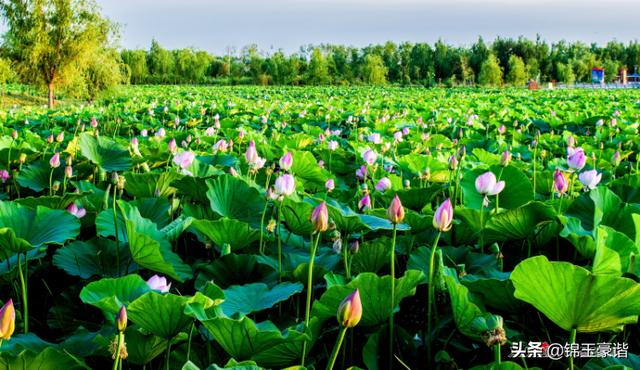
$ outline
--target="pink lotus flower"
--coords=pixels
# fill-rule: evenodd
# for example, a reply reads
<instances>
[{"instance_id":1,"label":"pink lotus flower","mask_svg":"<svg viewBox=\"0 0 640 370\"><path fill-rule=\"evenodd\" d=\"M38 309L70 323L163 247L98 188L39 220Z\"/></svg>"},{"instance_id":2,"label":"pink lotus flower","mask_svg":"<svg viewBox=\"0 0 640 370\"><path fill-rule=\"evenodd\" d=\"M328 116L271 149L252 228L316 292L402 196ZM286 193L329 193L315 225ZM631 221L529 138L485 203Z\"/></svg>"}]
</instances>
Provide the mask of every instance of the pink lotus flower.
<instances>
[{"instance_id":1,"label":"pink lotus flower","mask_svg":"<svg viewBox=\"0 0 640 370\"><path fill-rule=\"evenodd\" d=\"M284 174L276 179L274 186L275 187L275 191L278 195L285 196L292 195L295 191L295 181L294 177L290 174Z\"/></svg>"},{"instance_id":2,"label":"pink lotus flower","mask_svg":"<svg viewBox=\"0 0 640 370\"><path fill-rule=\"evenodd\" d=\"M148 135L148 131L147 129L143 129L140 131L140 135L143 137L147 137Z\"/></svg>"},{"instance_id":3,"label":"pink lotus flower","mask_svg":"<svg viewBox=\"0 0 640 370\"><path fill-rule=\"evenodd\" d=\"M365 166L363 165L358 169L356 171L356 177L361 180L365 180L368 174L368 172Z\"/></svg>"},{"instance_id":4,"label":"pink lotus flower","mask_svg":"<svg viewBox=\"0 0 640 370\"><path fill-rule=\"evenodd\" d=\"M78 218L83 218L86 214L86 209L84 208L79 208L75 203L72 203L67 207L67 211L71 214Z\"/></svg>"},{"instance_id":5,"label":"pink lotus flower","mask_svg":"<svg viewBox=\"0 0 640 370\"><path fill-rule=\"evenodd\" d=\"M338 308L337 314L337 318L340 325L347 328L352 328L356 326L361 319L362 315L362 305L358 289L347 296L340 304Z\"/></svg>"},{"instance_id":6,"label":"pink lotus flower","mask_svg":"<svg viewBox=\"0 0 640 370\"><path fill-rule=\"evenodd\" d=\"M245 157L247 161L250 166L253 164L257 163L260 157L259 157L256 149L255 142L251 140L247 148L245 155Z\"/></svg>"},{"instance_id":7,"label":"pink lotus flower","mask_svg":"<svg viewBox=\"0 0 640 370\"><path fill-rule=\"evenodd\" d=\"M365 194L361 199L358 204L358 206L359 210L363 211L364 210L370 209L372 208L371 201L369 194Z\"/></svg>"},{"instance_id":8,"label":"pink lotus flower","mask_svg":"<svg viewBox=\"0 0 640 370\"><path fill-rule=\"evenodd\" d=\"M90 125L92 128L96 128L98 126L98 122L96 118L94 117L92 117L91 120Z\"/></svg>"},{"instance_id":9,"label":"pink lotus flower","mask_svg":"<svg viewBox=\"0 0 640 370\"><path fill-rule=\"evenodd\" d=\"M60 165L60 156L59 152L56 152L51 158L49 162L51 167L54 168L58 168Z\"/></svg>"},{"instance_id":10,"label":"pink lotus flower","mask_svg":"<svg viewBox=\"0 0 640 370\"><path fill-rule=\"evenodd\" d=\"M329 141L327 145L328 145L328 149L331 151L336 151L339 146L338 142L334 140L330 140L332 141Z\"/></svg>"},{"instance_id":11,"label":"pink lotus flower","mask_svg":"<svg viewBox=\"0 0 640 370\"><path fill-rule=\"evenodd\" d=\"M477 192L482 195L489 196L499 194L503 190L505 186L505 182L501 181L497 182L495 175L489 171L477 177L475 181L475 185Z\"/></svg>"},{"instance_id":12,"label":"pink lotus flower","mask_svg":"<svg viewBox=\"0 0 640 370\"><path fill-rule=\"evenodd\" d=\"M279 165L282 170L287 171L291 168L293 161L293 157L291 152L287 152L284 156L281 157L279 161Z\"/></svg>"},{"instance_id":13,"label":"pink lotus flower","mask_svg":"<svg viewBox=\"0 0 640 370\"><path fill-rule=\"evenodd\" d=\"M155 136L160 137L164 137L166 136L166 132L164 128L160 128L155 134Z\"/></svg>"},{"instance_id":14,"label":"pink lotus flower","mask_svg":"<svg viewBox=\"0 0 640 370\"><path fill-rule=\"evenodd\" d=\"M391 188L391 181L386 177L382 177L375 186L375 189L380 192L383 192Z\"/></svg>"},{"instance_id":15,"label":"pink lotus flower","mask_svg":"<svg viewBox=\"0 0 640 370\"><path fill-rule=\"evenodd\" d=\"M402 142L403 140L403 135L401 131L396 131L398 132L395 132L393 136L394 136L394 141L397 142Z\"/></svg>"},{"instance_id":16,"label":"pink lotus flower","mask_svg":"<svg viewBox=\"0 0 640 370\"><path fill-rule=\"evenodd\" d=\"M373 150L371 149L369 149L363 153L362 158L368 165L373 165L376 161L377 157L377 153Z\"/></svg>"},{"instance_id":17,"label":"pink lotus flower","mask_svg":"<svg viewBox=\"0 0 640 370\"><path fill-rule=\"evenodd\" d=\"M214 136L215 132L215 128L210 126L205 131L205 136L209 137Z\"/></svg>"},{"instance_id":18,"label":"pink lotus flower","mask_svg":"<svg viewBox=\"0 0 640 370\"><path fill-rule=\"evenodd\" d=\"M581 170L585 166L586 162L586 158L583 148L578 148L574 149L571 147L567 148L568 152L567 163L569 167L575 170Z\"/></svg>"},{"instance_id":19,"label":"pink lotus flower","mask_svg":"<svg viewBox=\"0 0 640 370\"><path fill-rule=\"evenodd\" d=\"M378 133L373 133L369 135L368 134L367 141L368 141L374 144L378 144L382 143L381 135Z\"/></svg>"},{"instance_id":20,"label":"pink lotus flower","mask_svg":"<svg viewBox=\"0 0 640 370\"><path fill-rule=\"evenodd\" d=\"M510 152L508 151L504 151L501 156L501 158L500 162L501 166L508 166L512 158L512 156Z\"/></svg>"},{"instance_id":21,"label":"pink lotus flower","mask_svg":"<svg viewBox=\"0 0 640 370\"><path fill-rule=\"evenodd\" d=\"M568 182L563 173L558 169L557 168L554 174L554 190L560 194L564 194L568 189Z\"/></svg>"},{"instance_id":22,"label":"pink lotus flower","mask_svg":"<svg viewBox=\"0 0 640 370\"><path fill-rule=\"evenodd\" d=\"M214 144L213 149L214 151L225 152L227 151L229 145L228 144L224 139L221 139Z\"/></svg>"},{"instance_id":23,"label":"pink lotus flower","mask_svg":"<svg viewBox=\"0 0 640 370\"><path fill-rule=\"evenodd\" d=\"M387 214L388 218L393 224L397 224L402 222L404 218L405 214L404 209L398 196L399 195L395 195L390 205L387 210Z\"/></svg>"},{"instance_id":24,"label":"pink lotus flower","mask_svg":"<svg viewBox=\"0 0 640 370\"><path fill-rule=\"evenodd\" d=\"M171 283L167 284L167 280L165 277L157 275L153 275L152 277L148 279L146 283L150 289L161 292L162 293L167 293L169 292L171 287Z\"/></svg>"},{"instance_id":25,"label":"pink lotus flower","mask_svg":"<svg viewBox=\"0 0 640 370\"><path fill-rule=\"evenodd\" d=\"M10 178L9 172L7 170L3 169L1 170L0 171L0 182L1 180L3 184L4 183Z\"/></svg>"},{"instance_id":26,"label":"pink lotus flower","mask_svg":"<svg viewBox=\"0 0 640 370\"><path fill-rule=\"evenodd\" d=\"M195 158L195 154L189 151L185 151L183 152L175 155L172 161L184 170L191 166L192 163Z\"/></svg>"},{"instance_id":27,"label":"pink lotus flower","mask_svg":"<svg viewBox=\"0 0 640 370\"><path fill-rule=\"evenodd\" d=\"M580 182L584 185L586 191L588 188L589 190L593 189L597 187L601 180L602 174L599 174L596 169L580 173L578 177Z\"/></svg>"}]
</instances>

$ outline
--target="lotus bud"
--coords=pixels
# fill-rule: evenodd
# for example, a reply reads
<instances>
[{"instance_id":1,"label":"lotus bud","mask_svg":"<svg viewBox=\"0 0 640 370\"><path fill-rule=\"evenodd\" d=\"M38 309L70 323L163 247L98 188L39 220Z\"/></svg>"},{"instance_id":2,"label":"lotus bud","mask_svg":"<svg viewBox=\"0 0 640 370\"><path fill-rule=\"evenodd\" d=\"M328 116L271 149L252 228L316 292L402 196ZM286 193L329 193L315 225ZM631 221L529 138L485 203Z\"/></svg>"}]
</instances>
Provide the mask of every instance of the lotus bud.
<instances>
[{"instance_id":1,"label":"lotus bud","mask_svg":"<svg viewBox=\"0 0 640 370\"><path fill-rule=\"evenodd\" d=\"M500 134L504 134L506 131L506 126L503 124L502 124L498 127L498 131Z\"/></svg>"},{"instance_id":2,"label":"lotus bud","mask_svg":"<svg viewBox=\"0 0 640 370\"><path fill-rule=\"evenodd\" d=\"M564 194L568 189L568 182L563 173L558 169L557 168L554 174L554 190L560 194Z\"/></svg>"},{"instance_id":3,"label":"lotus bud","mask_svg":"<svg viewBox=\"0 0 640 370\"><path fill-rule=\"evenodd\" d=\"M448 198L439 206L434 214L433 221L433 225L438 231L445 232L451 229L453 218L453 213L454 213L450 198Z\"/></svg>"},{"instance_id":4,"label":"lotus bud","mask_svg":"<svg viewBox=\"0 0 640 370\"><path fill-rule=\"evenodd\" d=\"M500 162L501 166L505 167L508 166L511 160L512 156L510 152L508 151L504 151L502 154Z\"/></svg>"},{"instance_id":5,"label":"lotus bud","mask_svg":"<svg viewBox=\"0 0 640 370\"><path fill-rule=\"evenodd\" d=\"M612 157L611 161L613 166L616 167L620 165L621 161L621 155L619 151L616 151Z\"/></svg>"},{"instance_id":6,"label":"lotus bud","mask_svg":"<svg viewBox=\"0 0 640 370\"><path fill-rule=\"evenodd\" d=\"M26 153L20 153L19 158L19 162L20 164L24 164L26 161L27 157Z\"/></svg>"},{"instance_id":7,"label":"lotus bud","mask_svg":"<svg viewBox=\"0 0 640 370\"><path fill-rule=\"evenodd\" d=\"M124 332L127 326L127 314L125 306L121 306L121 307L116 317L116 326L118 331L120 332Z\"/></svg>"},{"instance_id":8,"label":"lotus bud","mask_svg":"<svg viewBox=\"0 0 640 370\"><path fill-rule=\"evenodd\" d=\"M3 169L4 170L0 170L0 182L1 180L3 184L4 183L10 178L10 174L9 173L7 170Z\"/></svg>"},{"instance_id":9,"label":"lotus bud","mask_svg":"<svg viewBox=\"0 0 640 370\"><path fill-rule=\"evenodd\" d=\"M13 130L11 134L12 139L15 140L18 138L18 132L15 130Z\"/></svg>"},{"instance_id":10,"label":"lotus bud","mask_svg":"<svg viewBox=\"0 0 640 370\"><path fill-rule=\"evenodd\" d=\"M356 326L359 322L361 318L362 314L362 305L358 289L357 289L345 298L338 307L337 318L340 325L347 328L352 328Z\"/></svg>"},{"instance_id":11,"label":"lotus bud","mask_svg":"<svg viewBox=\"0 0 640 370\"><path fill-rule=\"evenodd\" d=\"M369 195L370 194L365 194L359 202L358 204L358 208L362 211L364 210L371 209L371 199Z\"/></svg>"},{"instance_id":12,"label":"lotus bud","mask_svg":"<svg viewBox=\"0 0 640 370\"><path fill-rule=\"evenodd\" d=\"M177 149L177 147L176 140L172 138L169 142L168 145L168 151L171 153L175 153Z\"/></svg>"},{"instance_id":13,"label":"lotus bud","mask_svg":"<svg viewBox=\"0 0 640 370\"><path fill-rule=\"evenodd\" d=\"M9 340L14 332L15 328L15 311L12 299L9 299L0 309L0 339Z\"/></svg>"},{"instance_id":14,"label":"lotus bud","mask_svg":"<svg viewBox=\"0 0 640 370\"><path fill-rule=\"evenodd\" d=\"M65 169L65 176L66 178L70 178L73 177L73 171L72 166L66 166Z\"/></svg>"},{"instance_id":15,"label":"lotus bud","mask_svg":"<svg viewBox=\"0 0 640 370\"><path fill-rule=\"evenodd\" d=\"M495 176L490 170L481 175L476 178L475 185L477 192L485 196L498 194L504 189L505 185L505 181L497 181Z\"/></svg>"},{"instance_id":16,"label":"lotus bud","mask_svg":"<svg viewBox=\"0 0 640 370\"><path fill-rule=\"evenodd\" d=\"M581 170L585 166L586 162L586 157L583 148L577 148L575 149L569 148L568 151L567 163L569 167L575 170Z\"/></svg>"},{"instance_id":17,"label":"lotus bud","mask_svg":"<svg viewBox=\"0 0 640 370\"><path fill-rule=\"evenodd\" d=\"M395 195L387 211L387 215L390 222L394 224L397 224L402 222L404 218L405 214L404 209L402 205L399 196Z\"/></svg>"},{"instance_id":18,"label":"lotus bud","mask_svg":"<svg viewBox=\"0 0 640 370\"><path fill-rule=\"evenodd\" d=\"M287 171L291 168L293 161L293 157L291 152L287 152L285 155L280 158L279 163L281 169L285 171Z\"/></svg>"},{"instance_id":19,"label":"lotus bud","mask_svg":"<svg viewBox=\"0 0 640 370\"><path fill-rule=\"evenodd\" d=\"M293 176L289 174L284 174L276 179L274 187L275 187L275 191L278 195L287 196L293 194L295 191L295 181Z\"/></svg>"},{"instance_id":20,"label":"lotus bud","mask_svg":"<svg viewBox=\"0 0 640 370\"><path fill-rule=\"evenodd\" d=\"M52 168L58 168L60 165L60 156L59 152L56 152L51 158L49 163Z\"/></svg>"},{"instance_id":21,"label":"lotus bud","mask_svg":"<svg viewBox=\"0 0 640 370\"><path fill-rule=\"evenodd\" d=\"M314 209L311 215L310 220L313 226L315 231L319 233L327 230L329 221L328 210L325 202L322 202Z\"/></svg>"},{"instance_id":22,"label":"lotus bud","mask_svg":"<svg viewBox=\"0 0 640 370\"><path fill-rule=\"evenodd\" d=\"M375 189L380 192L383 192L391 188L391 181L386 177L382 177L375 186Z\"/></svg>"},{"instance_id":23,"label":"lotus bud","mask_svg":"<svg viewBox=\"0 0 640 370\"><path fill-rule=\"evenodd\" d=\"M404 181L404 188L406 189L410 189L411 185L410 180L406 179Z\"/></svg>"},{"instance_id":24,"label":"lotus bud","mask_svg":"<svg viewBox=\"0 0 640 370\"><path fill-rule=\"evenodd\" d=\"M330 178L325 182L325 187L328 193L334 190L335 188L335 184L334 179Z\"/></svg>"},{"instance_id":25,"label":"lotus bud","mask_svg":"<svg viewBox=\"0 0 640 370\"><path fill-rule=\"evenodd\" d=\"M354 240L354 241L350 243L350 251L353 255L354 254L358 253L360 246L360 245L358 240Z\"/></svg>"},{"instance_id":26,"label":"lotus bud","mask_svg":"<svg viewBox=\"0 0 640 370\"><path fill-rule=\"evenodd\" d=\"M54 140L54 136L53 135L49 135L46 140L47 143L49 144L53 143Z\"/></svg>"},{"instance_id":27,"label":"lotus bud","mask_svg":"<svg viewBox=\"0 0 640 370\"><path fill-rule=\"evenodd\" d=\"M458 165L458 161L456 157L452 155L452 156L449 157L449 168L454 171L456 170Z\"/></svg>"}]
</instances>

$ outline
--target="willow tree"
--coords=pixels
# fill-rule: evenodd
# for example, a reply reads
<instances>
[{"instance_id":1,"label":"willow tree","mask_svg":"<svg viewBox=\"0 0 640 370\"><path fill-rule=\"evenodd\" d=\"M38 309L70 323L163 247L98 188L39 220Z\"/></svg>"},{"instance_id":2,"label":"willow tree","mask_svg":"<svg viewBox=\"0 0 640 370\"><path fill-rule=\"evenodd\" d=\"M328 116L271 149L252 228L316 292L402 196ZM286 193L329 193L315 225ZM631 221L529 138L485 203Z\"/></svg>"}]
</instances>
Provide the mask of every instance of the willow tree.
<instances>
[{"instance_id":1,"label":"willow tree","mask_svg":"<svg viewBox=\"0 0 640 370\"><path fill-rule=\"evenodd\" d=\"M99 9L94 0L0 0L0 9L8 27L4 40L4 46L15 63L16 71L24 82L45 86L48 91L48 103L51 108L54 104L56 87L76 78L103 49L108 48L116 27L108 20L100 15Z\"/></svg>"}]
</instances>

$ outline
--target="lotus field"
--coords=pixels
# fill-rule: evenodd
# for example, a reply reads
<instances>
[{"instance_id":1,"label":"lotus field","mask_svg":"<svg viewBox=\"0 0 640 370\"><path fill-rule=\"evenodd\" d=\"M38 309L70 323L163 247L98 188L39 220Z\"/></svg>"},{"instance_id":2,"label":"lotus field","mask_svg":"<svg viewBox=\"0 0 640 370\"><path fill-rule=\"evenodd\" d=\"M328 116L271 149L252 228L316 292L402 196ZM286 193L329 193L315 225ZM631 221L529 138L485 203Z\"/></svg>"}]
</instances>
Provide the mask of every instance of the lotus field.
<instances>
[{"instance_id":1,"label":"lotus field","mask_svg":"<svg viewBox=\"0 0 640 370\"><path fill-rule=\"evenodd\" d=\"M563 369L640 368L638 316L640 311L640 173L638 168L640 96L635 91L593 90L535 91L520 90L355 88L126 87L116 96L89 106L66 104L52 111L41 107L16 107L1 112L0 161L0 302L0 369L457 369ZM553 343L564 345L565 353L554 360L545 351ZM585 343L597 344L598 352L589 357L570 348L584 348ZM531 342L537 342L539 355L532 354Z\"/></svg>"}]
</instances>

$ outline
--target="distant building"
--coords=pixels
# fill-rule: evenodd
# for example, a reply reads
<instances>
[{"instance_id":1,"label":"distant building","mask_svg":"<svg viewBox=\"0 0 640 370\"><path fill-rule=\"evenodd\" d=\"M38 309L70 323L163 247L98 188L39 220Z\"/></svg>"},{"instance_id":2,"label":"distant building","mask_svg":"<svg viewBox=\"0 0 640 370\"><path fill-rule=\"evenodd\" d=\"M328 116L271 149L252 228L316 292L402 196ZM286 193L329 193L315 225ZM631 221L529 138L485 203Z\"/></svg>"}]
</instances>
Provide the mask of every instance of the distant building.
<instances>
[{"instance_id":1,"label":"distant building","mask_svg":"<svg viewBox=\"0 0 640 370\"><path fill-rule=\"evenodd\" d=\"M592 70L592 82L595 83L604 83L605 79L605 72L604 68L597 67L593 67Z\"/></svg>"}]
</instances>

